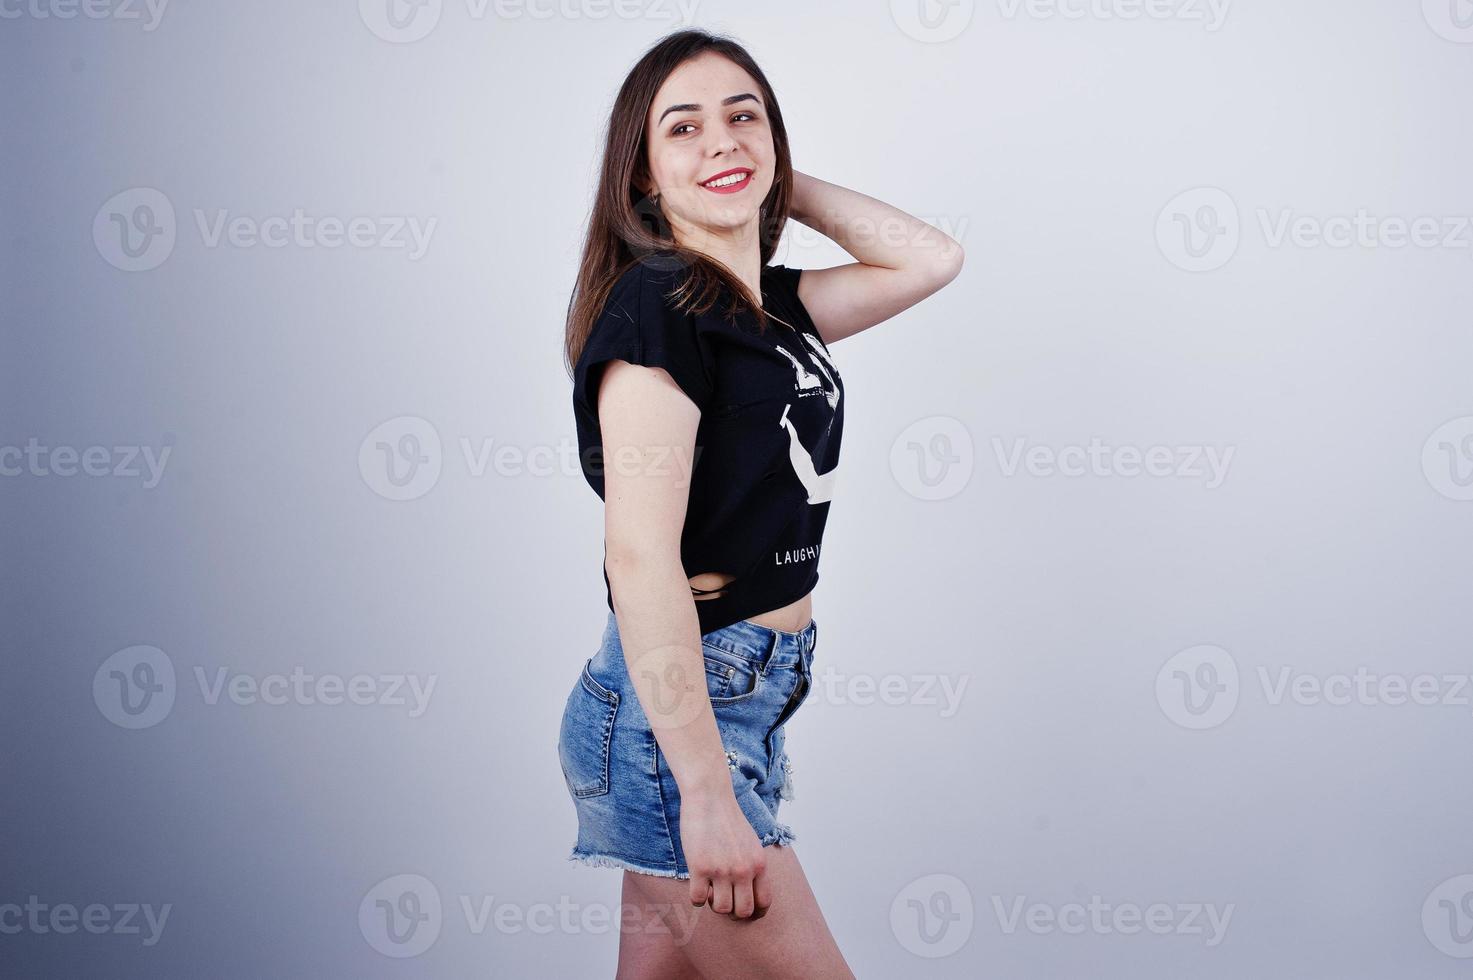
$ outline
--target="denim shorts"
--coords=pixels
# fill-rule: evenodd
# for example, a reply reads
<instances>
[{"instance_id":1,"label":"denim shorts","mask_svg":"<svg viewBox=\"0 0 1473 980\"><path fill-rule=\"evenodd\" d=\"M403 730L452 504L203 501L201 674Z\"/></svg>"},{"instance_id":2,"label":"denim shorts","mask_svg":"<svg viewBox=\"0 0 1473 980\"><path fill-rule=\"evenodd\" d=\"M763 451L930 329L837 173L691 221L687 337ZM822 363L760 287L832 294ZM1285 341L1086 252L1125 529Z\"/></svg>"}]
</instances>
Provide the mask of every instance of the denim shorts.
<instances>
[{"instance_id":1,"label":"denim shorts","mask_svg":"<svg viewBox=\"0 0 1473 980\"><path fill-rule=\"evenodd\" d=\"M615 616L610 612L598 652L583 664L566 702L558 742L559 762L578 817L577 841L567 859L591 866L614 867L658 876L690 878L680 838L680 799L677 784L629 679ZM812 687L811 665L818 624L812 619L803 630L789 633L742 620L701 637L708 692L731 775L735 797L762 845L787 844L797 838L790 828L776 819L781 799L792 799L792 766L785 749L784 724L805 701Z\"/></svg>"}]
</instances>

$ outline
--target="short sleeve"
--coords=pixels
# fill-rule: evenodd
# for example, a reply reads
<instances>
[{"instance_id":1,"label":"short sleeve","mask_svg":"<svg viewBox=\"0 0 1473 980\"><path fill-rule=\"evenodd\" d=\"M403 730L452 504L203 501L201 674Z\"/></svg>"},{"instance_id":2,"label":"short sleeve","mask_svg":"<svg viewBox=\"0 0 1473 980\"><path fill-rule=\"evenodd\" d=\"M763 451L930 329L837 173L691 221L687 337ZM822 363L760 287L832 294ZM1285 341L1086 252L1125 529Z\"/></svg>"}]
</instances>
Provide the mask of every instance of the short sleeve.
<instances>
[{"instance_id":1,"label":"short sleeve","mask_svg":"<svg viewBox=\"0 0 1473 980\"><path fill-rule=\"evenodd\" d=\"M798 294L799 281L804 270L783 265L774 265L766 267L770 281L775 284L784 309L791 314L794 326L804 332L812 335L822 341L822 337Z\"/></svg>"},{"instance_id":2,"label":"short sleeve","mask_svg":"<svg viewBox=\"0 0 1473 980\"><path fill-rule=\"evenodd\" d=\"M788 296L796 300L798 283L803 270L798 268L791 268L784 265L774 265L768 267Z\"/></svg>"},{"instance_id":3,"label":"short sleeve","mask_svg":"<svg viewBox=\"0 0 1473 980\"><path fill-rule=\"evenodd\" d=\"M695 318L675 310L666 294L676 286L673 275L637 262L618 279L595 322L575 370L575 403L596 418L596 388L605 363L616 359L665 370L693 403L704 412L713 398L709 356L696 329Z\"/></svg>"}]
</instances>

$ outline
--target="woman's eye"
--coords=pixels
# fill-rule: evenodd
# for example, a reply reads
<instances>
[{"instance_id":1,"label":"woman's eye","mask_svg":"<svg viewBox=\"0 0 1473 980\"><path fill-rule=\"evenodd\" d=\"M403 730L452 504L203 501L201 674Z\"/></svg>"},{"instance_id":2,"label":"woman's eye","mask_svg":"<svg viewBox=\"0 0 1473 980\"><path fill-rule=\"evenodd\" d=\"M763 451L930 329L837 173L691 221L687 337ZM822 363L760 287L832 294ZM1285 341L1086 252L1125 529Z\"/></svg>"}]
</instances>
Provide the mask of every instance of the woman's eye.
<instances>
[{"instance_id":1,"label":"woman's eye","mask_svg":"<svg viewBox=\"0 0 1473 980\"><path fill-rule=\"evenodd\" d=\"M683 123L677 125L670 130L670 135L674 136L683 135L682 130L688 127L693 127L692 123ZM752 120L757 120L755 114L750 112L739 112L733 116L733 121L745 117Z\"/></svg>"}]
</instances>

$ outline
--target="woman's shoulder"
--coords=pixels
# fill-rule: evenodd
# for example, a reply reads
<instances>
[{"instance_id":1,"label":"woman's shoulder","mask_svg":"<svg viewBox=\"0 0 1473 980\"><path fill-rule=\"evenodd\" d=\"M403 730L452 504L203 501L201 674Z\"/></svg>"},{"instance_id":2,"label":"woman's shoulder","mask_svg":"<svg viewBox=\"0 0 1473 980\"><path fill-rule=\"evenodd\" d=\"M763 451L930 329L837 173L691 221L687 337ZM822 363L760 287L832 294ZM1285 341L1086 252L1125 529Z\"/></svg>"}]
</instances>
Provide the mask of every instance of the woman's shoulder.
<instances>
[{"instance_id":1,"label":"woman's shoulder","mask_svg":"<svg viewBox=\"0 0 1473 980\"><path fill-rule=\"evenodd\" d=\"M668 293L679 285L683 268L672 259L652 256L632 262L616 277L605 308L616 301L626 303L632 300L651 298L661 302Z\"/></svg>"},{"instance_id":2,"label":"woman's shoulder","mask_svg":"<svg viewBox=\"0 0 1473 980\"><path fill-rule=\"evenodd\" d=\"M675 296L687 270L672 264L671 259L654 256L634 261L617 274L591 327L589 344L595 354L600 347L625 345L669 347L694 344L703 327L698 318L683 312Z\"/></svg>"},{"instance_id":3,"label":"woman's shoulder","mask_svg":"<svg viewBox=\"0 0 1473 980\"><path fill-rule=\"evenodd\" d=\"M698 406L704 407L712 391L706 343L692 326L691 318L679 312L668 295L678 280L680 269L643 259L620 271L593 325L578 364L575 398L580 398L588 411L595 411L591 393L596 384L593 368L611 359L665 369Z\"/></svg>"},{"instance_id":4,"label":"woman's shoulder","mask_svg":"<svg viewBox=\"0 0 1473 980\"><path fill-rule=\"evenodd\" d=\"M769 304L771 311L792 321L792 326L821 340L818 330L798 292L798 287L804 269L778 264L764 266L764 303Z\"/></svg>"},{"instance_id":5,"label":"woman's shoulder","mask_svg":"<svg viewBox=\"0 0 1473 980\"><path fill-rule=\"evenodd\" d=\"M700 315L688 315L682 312L675 298L693 270L676 258L656 254L632 262L618 274L609 291L595 326L596 333L642 324L646 329L679 328L699 334L717 333L725 335L730 332L731 323L723 311L730 296L723 290L712 310ZM803 269L780 264L764 265L760 273L764 305L771 301L770 311L802 330L816 332L796 291ZM736 319L739 325L752 319L749 311Z\"/></svg>"},{"instance_id":6,"label":"woman's shoulder","mask_svg":"<svg viewBox=\"0 0 1473 980\"><path fill-rule=\"evenodd\" d=\"M638 326L646 321L667 319L673 309L666 295L672 287L668 273L661 269L636 260L620 272L614 279L592 324L591 333L595 338L611 333L618 333Z\"/></svg>"},{"instance_id":7,"label":"woman's shoulder","mask_svg":"<svg viewBox=\"0 0 1473 980\"><path fill-rule=\"evenodd\" d=\"M799 268L788 267L784 264L772 264L763 267L763 273L775 281L786 290L791 290L795 295L798 282L803 270Z\"/></svg>"},{"instance_id":8,"label":"woman's shoulder","mask_svg":"<svg viewBox=\"0 0 1473 980\"><path fill-rule=\"evenodd\" d=\"M626 304L637 299L652 299L670 305L668 296L682 285L692 270L678 258L656 254L632 262L617 276L604 307L617 303ZM775 286L778 294L790 302L797 299L797 288L803 269L780 264L762 266L761 273L765 292Z\"/></svg>"}]
</instances>

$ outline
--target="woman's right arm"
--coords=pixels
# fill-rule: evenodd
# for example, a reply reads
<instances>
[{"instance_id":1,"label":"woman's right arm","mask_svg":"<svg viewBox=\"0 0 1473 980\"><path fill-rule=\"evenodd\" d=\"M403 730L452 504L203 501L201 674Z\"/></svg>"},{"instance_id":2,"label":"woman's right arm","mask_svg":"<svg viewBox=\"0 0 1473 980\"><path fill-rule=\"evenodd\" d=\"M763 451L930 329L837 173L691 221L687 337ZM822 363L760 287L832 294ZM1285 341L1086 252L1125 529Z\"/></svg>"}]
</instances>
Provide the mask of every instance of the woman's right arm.
<instances>
[{"instance_id":1,"label":"woman's right arm","mask_svg":"<svg viewBox=\"0 0 1473 980\"><path fill-rule=\"evenodd\" d=\"M711 909L744 917L766 910L765 857L759 840L736 801L727 760L708 694L699 620L680 553L700 411L664 369L609 360L596 392L604 460L606 568L622 647L632 685L680 790L682 844L690 870L693 905L707 900L705 878L712 878Z\"/></svg>"}]
</instances>

